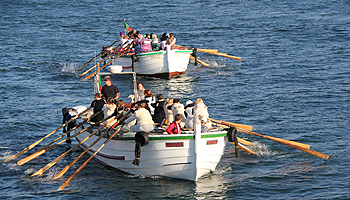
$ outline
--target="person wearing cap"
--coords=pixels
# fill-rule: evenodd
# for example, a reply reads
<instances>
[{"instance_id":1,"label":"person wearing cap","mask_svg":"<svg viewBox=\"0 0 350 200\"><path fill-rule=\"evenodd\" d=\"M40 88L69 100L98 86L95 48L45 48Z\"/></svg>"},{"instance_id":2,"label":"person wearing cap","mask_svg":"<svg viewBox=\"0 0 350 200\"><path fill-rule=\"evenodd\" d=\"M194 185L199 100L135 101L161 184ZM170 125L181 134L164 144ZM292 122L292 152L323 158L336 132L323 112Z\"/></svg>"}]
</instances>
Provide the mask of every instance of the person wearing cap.
<instances>
[{"instance_id":1,"label":"person wearing cap","mask_svg":"<svg viewBox=\"0 0 350 200\"><path fill-rule=\"evenodd\" d=\"M193 122L194 118L193 111L194 104L191 100L187 100L189 101L186 101L185 110L186 121L185 124L185 128L193 128Z\"/></svg>"},{"instance_id":2,"label":"person wearing cap","mask_svg":"<svg viewBox=\"0 0 350 200\"><path fill-rule=\"evenodd\" d=\"M103 99L102 100L102 95L100 93L96 93L94 96L95 100L91 103L91 107L93 107L93 112L94 114L102 110L104 106L105 103ZM101 112L100 113L89 121L93 122L97 122L103 120L104 116L104 114L105 113Z\"/></svg>"},{"instance_id":3,"label":"person wearing cap","mask_svg":"<svg viewBox=\"0 0 350 200\"><path fill-rule=\"evenodd\" d=\"M145 100L138 102L138 109L132 116L127 119L126 119L124 123L127 124L131 122L136 119L137 123L137 124L130 127L130 132L148 131L152 131L154 128L154 123L152 119L152 117L150 113L146 108L145 110L146 105L146 101Z\"/></svg>"},{"instance_id":4,"label":"person wearing cap","mask_svg":"<svg viewBox=\"0 0 350 200\"><path fill-rule=\"evenodd\" d=\"M104 79L105 84L102 88L101 92L103 96L103 97L106 101L109 97L112 97L115 102L120 96L120 95L119 91L117 87L111 83L111 79L110 76L105 76Z\"/></svg>"}]
</instances>

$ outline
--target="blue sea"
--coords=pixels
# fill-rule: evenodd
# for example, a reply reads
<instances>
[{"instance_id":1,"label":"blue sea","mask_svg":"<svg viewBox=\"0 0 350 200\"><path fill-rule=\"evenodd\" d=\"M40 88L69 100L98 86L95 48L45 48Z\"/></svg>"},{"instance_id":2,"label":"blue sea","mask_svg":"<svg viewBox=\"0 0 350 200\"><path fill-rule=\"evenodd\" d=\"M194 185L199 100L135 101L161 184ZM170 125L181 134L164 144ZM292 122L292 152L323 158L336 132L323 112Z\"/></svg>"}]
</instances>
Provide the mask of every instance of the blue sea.
<instances>
[{"instance_id":1,"label":"blue sea","mask_svg":"<svg viewBox=\"0 0 350 200\"><path fill-rule=\"evenodd\" d=\"M0 0L0 113L1 138L0 143L0 199L312 199L350 199L349 121L350 117L350 1L262 0L188 0L142 1L81 0L65 1L43 0ZM215 172L195 182L153 176L149 177L131 175L104 167L93 160L71 181L64 191L56 190L88 157L84 156L60 180L53 180L53 176L83 151L77 148L40 177L30 177L30 175L72 147L65 143L22 166L15 164L18 159L8 162L3 161L62 125L61 108L82 105L89 105L93 99L93 81L85 81L79 76L84 70L76 70L119 37L119 32L124 31L124 20L132 27L143 33L156 33L159 38L163 32L174 33L179 45L198 48L217 49L221 52L240 57L241 61L198 52L199 60L209 63L208 67L194 66L192 60L185 75L168 80L138 77L145 87L155 94L161 93L166 97L179 98L183 102L201 97L208 107L211 118L254 126L253 131L261 134L311 144L311 149L331 155L329 159L325 160L273 141L241 132L237 136L258 144L251 148L259 154L253 155L241 151L239 159L234 156L234 146L228 143L223 156ZM127 101L132 91L132 77L116 75L111 80L121 90L121 98ZM20 158L24 158L62 134L60 130Z\"/></svg>"}]
</instances>

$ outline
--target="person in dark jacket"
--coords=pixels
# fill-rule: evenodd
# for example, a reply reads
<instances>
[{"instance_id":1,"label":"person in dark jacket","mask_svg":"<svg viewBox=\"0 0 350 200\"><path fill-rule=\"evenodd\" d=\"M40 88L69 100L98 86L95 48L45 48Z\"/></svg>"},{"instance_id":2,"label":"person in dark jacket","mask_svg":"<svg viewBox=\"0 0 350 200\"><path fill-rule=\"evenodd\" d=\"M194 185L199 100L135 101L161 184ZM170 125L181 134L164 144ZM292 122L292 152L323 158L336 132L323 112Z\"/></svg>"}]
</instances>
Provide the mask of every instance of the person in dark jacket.
<instances>
[{"instance_id":1,"label":"person in dark jacket","mask_svg":"<svg viewBox=\"0 0 350 200\"><path fill-rule=\"evenodd\" d=\"M101 111L104 106L105 102L102 98L102 94L98 93L97 93L94 95L95 99L91 104L91 107L93 107L94 114L100 111ZM104 119L104 114L105 113L101 112L100 113L89 121L93 122L97 122L100 121Z\"/></svg>"},{"instance_id":2,"label":"person in dark jacket","mask_svg":"<svg viewBox=\"0 0 350 200\"><path fill-rule=\"evenodd\" d=\"M158 94L156 97L156 102L151 104L151 105L154 109L154 113L152 117L154 122L157 123L162 123L165 117L164 105L165 103L164 98L162 94Z\"/></svg>"}]
</instances>

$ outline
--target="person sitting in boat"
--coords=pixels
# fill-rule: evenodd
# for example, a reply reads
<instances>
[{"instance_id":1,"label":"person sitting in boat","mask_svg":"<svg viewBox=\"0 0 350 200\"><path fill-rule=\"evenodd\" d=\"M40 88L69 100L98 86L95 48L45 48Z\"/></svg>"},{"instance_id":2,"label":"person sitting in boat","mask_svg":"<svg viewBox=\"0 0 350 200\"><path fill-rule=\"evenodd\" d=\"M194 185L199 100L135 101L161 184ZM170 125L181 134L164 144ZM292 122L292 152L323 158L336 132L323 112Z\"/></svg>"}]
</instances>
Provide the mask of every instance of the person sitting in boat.
<instances>
[{"instance_id":1,"label":"person sitting in boat","mask_svg":"<svg viewBox=\"0 0 350 200\"><path fill-rule=\"evenodd\" d=\"M91 107L93 107L93 112L94 114L102 110L104 106L105 102L102 98L102 95L100 93L96 93L94 96L95 100L91 103ZM101 112L89 121L94 122L98 122L104 119L104 114L105 113Z\"/></svg>"},{"instance_id":2,"label":"person sitting in boat","mask_svg":"<svg viewBox=\"0 0 350 200\"><path fill-rule=\"evenodd\" d=\"M160 44L156 34L153 34L152 36L151 47L152 45L152 50L155 51L159 51L160 49Z\"/></svg>"},{"instance_id":3,"label":"person sitting in boat","mask_svg":"<svg viewBox=\"0 0 350 200\"><path fill-rule=\"evenodd\" d=\"M145 99L147 103L146 108L151 114L152 116L154 113L154 107L151 106L152 103L155 103L156 100L152 92L148 89L144 90L144 98L145 96L144 101Z\"/></svg>"},{"instance_id":4,"label":"person sitting in boat","mask_svg":"<svg viewBox=\"0 0 350 200\"><path fill-rule=\"evenodd\" d=\"M173 102L172 111L174 116L178 114L180 114L182 118L181 125L182 126L184 126L186 121L186 118L184 114L184 105L180 103L180 99L174 99Z\"/></svg>"},{"instance_id":5,"label":"person sitting in boat","mask_svg":"<svg viewBox=\"0 0 350 200\"><path fill-rule=\"evenodd\" d=\"M148 38L143 38L141 41L141 45L140 43L141 47L139 48L141 48L141 52L152 52L151 40Z\"/></svg>"},{"instance_id":6,"label":"person sitting in boat","mask_svg":"<svg viewBox=\"0 0 350 200\"><path fill-rule=\"evenodd\" d=\"M170 134L181 134L182 132L181 126L180 124L182 120L182 116L180 114L176 114L175 117L175 119L169 126L166 130L167 133Z\"/></svg>"},{"instance_id":7,"label":"person sitting in boat","mask_svg":"<svg viewBox=\"0 0 350 200\"><path fill-rule=\"evenodd\" d=\"M128 42L128 37L126 35L125 36L123 32L120 32L120 37L122 38L119 39L119 43L121 48L118 50L120 51L127 46Z\"/></svg>"},{"instance_id":8,"label":"person sitting in boat","mask_svg":"<svg viewBox=\"0 0 350 200\"><path fill-rule=\"evenodd\" d=\"M137 123L137 124L130 127L130 132L148 131L152 131L154 128L154 123L151 115L147 109L145 109L146 105L146 101L144 100L138 103L138 109L132 116L127 119L126 119L124 123L127 124L136 119Z\"/></svg>"},{"instance_id":9,"label":"person sitting in boat","mask_svg":"<svg viewBox=\"0 0 350 200\"><path fill-rule=\"evenodd\" d=\"M208 133L209 131L209 129L206 125L206 124L208 120L206 117L204 117L200 116L201 126L201 133Z\"/></svg>"},{"instance_id":10,"label":"person sitting in boat","mask_svg":"<svg viewBox=\"0 0 350 200\"><path fill-rule=\"evenodd\" d=\"M128 33L128 36L132 39L136 39L137 35L137 33L136 29L134 29Z\"/></svg>"},{"instance_id":11,"label":"person sitting in boat","mask_svg":"<svg viewBox=\"0 0 350 200\"><path fill-rule=\"evenodd\" d=\"M115 116L119 116L117 115L124 114L116 119L118 120L125 114L129 111L129 108L125 107L124 102L123 100L118 100L116 106L116 108L113 114Z\"/></svg>"},{"instance_id":12,"label":"person sitting in boat","mask_svg":"<svg viewBox=\"0 0 350 200\"><path fill-rule=\"evenodd\" d=\"M201 98L198 98L196 101L194 109L194 124L201 124L201 122L200 117L204 117L204 119L208 119L209 118L209 114L206 106ZM206 125L209 128L211 128L211 124L209 120L208 122L207 120Z\"/></svg>"},{"instance_id":13,"label":"person sitting in boat","mask_svg":"<svg viewBox=\"0 0 350 200\"><path fill-rule=\"evenodd\" d=\"M165 112L165 119L162 123L162 124L166 124L166 125L170 123L174 120L173 118L172 107L173 103L173 99L171 98L167 98L166 100L163 108Z\"/></svg>"},{"instance_id":14,"label":"person sitting in boat","mask_svg":"<svg viewBox=\"0 0 350 200\"><path fill-rule=\"evenodd\" d=\"M161 38L161 49L164 50L165 50L166 41L168 40L168 35L165 31L165 34L164 32Z\"/></svg>"},{"instance_id":15,"label":"person sitting in boat","mask_svg":"<svg viewBox=\"0 0 350 200\"><path fill-rule=\"evenodd\" d=\"M140 82L138 83L137 92L137 99L134 100L137 102L143 100L144 100L145 97L144 94L145 89L142 82Z\"/></svg>"},{"instance_id":16,"label":"person sitting in boat","mask_svg":"<svg viewBox=\"0 0 350 200\"><path fill-rule=\"evenodd\" d=\"M117 87L111 83L111 77L109 76L105 76L104 79L105 84L102 88L101 92L106 102L109 97L112 97L115 102L120 96L120 95L119 91Z\"/></svg>"},{"instance_id":17,"label":"person sitting in boat","mask_svg":"<svg viewBox=\"0 0 350 200\"><path fill-rule=\"evenodd\" d=\"M171 49L176 49L176 38L175 38L173 33L171 33L170 32L169 37L166 42L166 45L170 45Z\"/></svg>"},{"instance_id":18,"label":"person sitting in boat","mask_svg":"<svg viewBox=\"0 0 350 200\"><path fill-rule=\"evenodd\" d=\"M116 106L112 97L109 97L107 100L107 104L104 104L103 112L104 114L104 118L106 118L112 115L114 112L116 108Z\"/></svg>"},{"instance_id":19,"label":"person sitting in boat","mask_svg":"<svg viewBox=\"0 0 350 200\"><path fill-rule=\"evenodd\" d=\"M157 123L161 124L165 117L165 112L163 108L165 103L164 98L162 94L157 94L156 98L156 102L155 103L151 103L151 107L155 108L154 109L154 114L152 115L153 119L154 122Z\"/></svg>"},{"instance_id":20,"label":"person sitting in boat","mask_svg":"<svg viewBox=\"0 0 350 200\"><path fill-rule=\"evenodd\" d=\"M193 112L194 103L190 100L189 100L185 102L187 103L186 104L184 108L185 110L185 114L186 118L185 127L188 128L193 128L193 121L194 117Z\"/></svg>"},{"instance_id":21,"label":"person sitting in boat","mask_svg":"<svg viewBox=\"0 0 350 200\"><path fill-rule=\"evenodd\" d=\"M121 131L124 132L128 132L130 131L130 127L136 124L136 117L135 119L130 121L131 122L125 123L125 122L120 126L122 126ZM136 103L132 103L130 109L131 112L128 114L127 118L131 117L135 112L138 108L138 104ZM123 113L124 114L126 114L125 109ZM115 112L113 115L116 114Z\"/></svg>"}]
</instances>

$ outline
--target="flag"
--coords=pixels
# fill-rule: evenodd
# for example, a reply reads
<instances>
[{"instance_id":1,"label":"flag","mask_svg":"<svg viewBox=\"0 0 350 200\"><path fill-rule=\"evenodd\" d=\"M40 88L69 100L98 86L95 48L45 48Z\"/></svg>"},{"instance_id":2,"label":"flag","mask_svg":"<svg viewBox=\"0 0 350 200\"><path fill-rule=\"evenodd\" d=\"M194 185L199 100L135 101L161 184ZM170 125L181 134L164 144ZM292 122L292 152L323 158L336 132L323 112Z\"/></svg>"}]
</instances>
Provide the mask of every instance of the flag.
<instances>
[{"instance_id":1,"label":"flag","mask_svg":"<svg viewBox=\"0 0 350 200\"><path fill-rule=\"evenodd\" d=\"M133 30L132 29L125 21L124 19L124 26L125 30L129 32Z\"/></svg>"}]
</instances>

